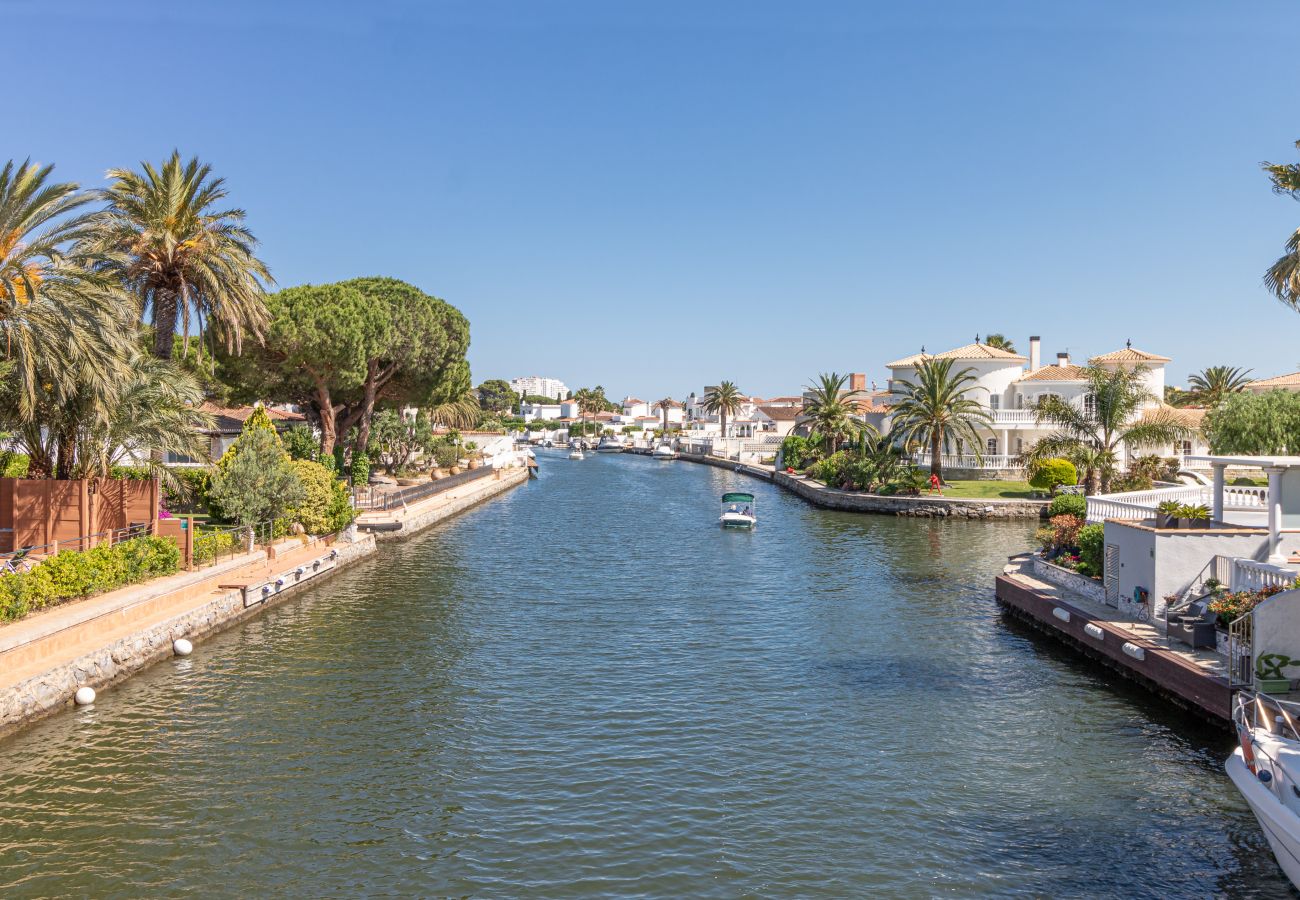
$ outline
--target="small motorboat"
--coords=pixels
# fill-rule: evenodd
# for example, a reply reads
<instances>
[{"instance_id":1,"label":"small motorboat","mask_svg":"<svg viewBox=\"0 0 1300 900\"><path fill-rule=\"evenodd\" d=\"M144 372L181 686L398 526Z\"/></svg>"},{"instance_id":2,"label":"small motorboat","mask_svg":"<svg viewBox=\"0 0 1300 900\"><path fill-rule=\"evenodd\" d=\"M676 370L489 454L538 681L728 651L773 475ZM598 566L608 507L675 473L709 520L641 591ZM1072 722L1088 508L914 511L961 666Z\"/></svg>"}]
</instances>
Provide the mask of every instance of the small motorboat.
<instances>
[{"instance_id":1,"label":"small motorboat","mask_svg":"<svg viewBox=\"0 0 1300 900\"><path fill-rule=\"evenodd\" d=\"M1240 743L1225 764L1227 773L1255 815L1280 866L1294 886L1300 887L1300 734L1297 724L1300 719L1300 705L1251 691L1239 691L1235 697L1233 719Z\"/></svg>"},{"instance_id":2,"label":"small motorboat","mask_svg":"<svg viewBox=\"0 0 1300 900\"><path fill-rule=\"evenodd\" d=\"M668 443L661 443L654 448L651 454L654 459L672 460L677 458L677 453Z\"/></svg>"},{"instance_id":3,"label":"small motorboat","mask_svg":"<svg viewBox=\"0 0 1300 900\"><path fill-rule=\"evenodd\" d=\"M581 447L575 445L570 450L568 454L568 459L573 460L583 460L585 457Z\"/></svg>"},{"instance_id":4,"label":"small motorboat","mask_svg":"<svg viewBox=\"0 0 1300 900\"><path fill-rule=\"evenodd\" d=\"M755 503L754 495L741 492L729 492L722 495L722 511L719 521L723 527L730 528L752 529L756 526Z\"/></svg>"},{"instance_id":5,"label":"small motorboat","mask_svg":"<svg viewBox=\"0 0 1300 900\"><path fill-rule=\"evenodd\" d=\"M596 453L619 453L623 452L625 448L621 439L613 435L609 435L601 438L596 448Z\"/></svg>"}]
</instances>

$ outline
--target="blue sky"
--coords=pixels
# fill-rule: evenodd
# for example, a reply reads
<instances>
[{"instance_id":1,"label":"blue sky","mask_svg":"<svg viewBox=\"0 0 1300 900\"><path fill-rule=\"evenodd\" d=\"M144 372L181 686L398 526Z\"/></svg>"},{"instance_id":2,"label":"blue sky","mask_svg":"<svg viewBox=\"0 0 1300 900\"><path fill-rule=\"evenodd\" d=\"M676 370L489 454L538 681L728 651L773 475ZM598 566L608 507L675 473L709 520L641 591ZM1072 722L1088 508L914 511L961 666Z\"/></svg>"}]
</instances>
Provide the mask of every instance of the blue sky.
<instances>
[{"instance_id":1,"label":"blue sky","mask_svg":"<svg viewBox=\"0 0 1300 900\"><path fill-rule=\"evenodd\" d=\"M1271 194L1259 161L1295 161L1297 64L1285 31L1295 14L1292 3L949 3L589 2L227 2L217 3L0 2L6 32L42 37L6 43L13 87L7 155L56 163L58 176L98 186L106 168L196 152L227 178L281 286L379 273L404 278L457 305L471 318L475 380L537 373L641 396L679 395L728 377L749 393L792 393L821 370L862 371L883 382L883 363L920 348L941 349L1002 330L1024 350L1028 334L1042 334L1045 355L1067 348L1076 358L1133 344L1173 357L1173 379L1211 364L1244 365L1265 376L1300 369L1300 317L1266 294L1259 279L1300 219L1300 204Z\"/></svg>"}]
</instances>

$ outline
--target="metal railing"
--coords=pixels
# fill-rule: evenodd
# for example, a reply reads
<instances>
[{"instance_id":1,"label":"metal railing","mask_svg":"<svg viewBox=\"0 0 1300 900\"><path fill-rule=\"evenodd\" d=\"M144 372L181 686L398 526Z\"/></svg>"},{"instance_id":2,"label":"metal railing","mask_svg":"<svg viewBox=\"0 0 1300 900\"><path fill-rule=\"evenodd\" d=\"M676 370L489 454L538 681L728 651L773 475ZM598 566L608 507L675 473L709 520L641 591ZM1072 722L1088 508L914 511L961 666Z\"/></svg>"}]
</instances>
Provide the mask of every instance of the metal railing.
<instances>
[{"instance_id":1,"label":"metal railing","mask_svg":"<svg viewBox=\"0 0 1300 900\"><path fill-rule=\"evenodd\" d=\"M1248 612L1229 624L1228 635L1227 673L1230 687L1234 688L1253 685L1253 612Z\"/></svg>"},{"instance_id":2,"label":"metal railing","mask_svg":"<svg viewBox=\"0 0 1300 900\"><path fill-rule=\"evenodd\" d=\"M493 474L495 469L487 465L474 469L468 469L457 474L417 485L395 490L387 489L380 485L369 485L353 488L353 504L356 509L368 511L385 511L402 507L452 488Z\"/></svg>"},{"instance_id":3,"label":"metal railing","mask_svg":"<svg viewBox=\"0 0 1300 900\"><path fill-rule=\"evenodd\" d=\"M124 528L107 530L92 534L41 545L31 545L0 553L0 575L28 571L45 558L66 551L82 551L104 544L111 546L134 538L153 534L151 523L135 523Z\"/></svg>"}]
</instances>

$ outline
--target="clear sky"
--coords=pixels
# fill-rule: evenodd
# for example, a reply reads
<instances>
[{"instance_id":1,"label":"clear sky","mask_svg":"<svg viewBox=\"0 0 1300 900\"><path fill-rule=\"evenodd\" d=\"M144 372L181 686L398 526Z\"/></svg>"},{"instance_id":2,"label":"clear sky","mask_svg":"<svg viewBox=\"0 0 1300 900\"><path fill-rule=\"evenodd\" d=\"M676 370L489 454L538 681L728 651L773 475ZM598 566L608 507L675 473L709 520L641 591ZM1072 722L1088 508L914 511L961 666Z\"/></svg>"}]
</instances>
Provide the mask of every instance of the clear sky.
<instances>
[{"instance_id":1,"label":"clear sky","mask_svg":"<svg viewBox=\"0 0 1300 900\"><path fill-rule=\"evenodd\" d=\"M539 0L450 2L235 0L175 3L0 0L10 86L4 155L55 163L60 177L99 186L106 168L196 152L227 178L281 286L374 274L399 276L455 304L471 318L474 379L542 373L576 386L603 382L611 395L678 396L724 378L765 396L794 392L821 370L864 371L884 383L883 363L921 348L944 349L996 330L1080 357L1133 344L1174 358L1172 379L1214 363L1251 366L1262 376L1300 369L1300 317L1267 295L1259 279L1300 219L1300 204L1271 194L1259 161L1295 161L1299 126L1293 2L762 2Z\"/></svg>"}]
</instances>

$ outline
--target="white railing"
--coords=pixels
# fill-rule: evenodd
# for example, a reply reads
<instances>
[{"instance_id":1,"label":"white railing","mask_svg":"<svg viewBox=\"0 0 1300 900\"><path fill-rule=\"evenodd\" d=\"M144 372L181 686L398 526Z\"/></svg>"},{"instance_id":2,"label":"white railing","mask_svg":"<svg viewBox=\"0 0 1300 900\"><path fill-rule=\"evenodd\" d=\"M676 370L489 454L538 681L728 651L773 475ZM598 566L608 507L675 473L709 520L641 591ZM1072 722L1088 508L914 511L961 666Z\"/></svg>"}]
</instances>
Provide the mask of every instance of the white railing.
<instances>
[{"instance_id":1,"label":"white railing","mask_svg":"<svg viewBox=\"0 0 1300 900\"><path fill-rule=\"evenodd\" d=\"M1298 574L1297 570L1282 566L1241 558L1233 558L1229 586L1232 591L1255 590L1272 586L1288 588L1294 584Z\"/></svg>"},{"instance_id":2,"label":"white railing","mask_svg":"<svg viewBox=\"0 0 1300 900\"><path fill-rule=\"evenodd\" d=\"M968 454L942 454L940 458L943 468L996 470L1003 469L1020 469L1024 467L1018 463L1018 456L1001 454L978 457ZM928 468L931 463L931 455L927 453L917 453L914 458L914 463L919 467Z\"/></svg>"},{"instance_id":3,"label":"white railing","mask_svg":"<svg viewBox=\"0 0 1300 900\"><path fill-rule=\"evenodd\" d=\"M1034 410L1026 409L999 409L989 410L994 425L1038 425L1037 415ZM1049 424L1047 427L1056 427Z\"/></svg>"},{"instance_id":4,"label":"white railing","mask_svg":"<svg viewBox=\"0 0 1300 900\"><path fill-rule=\"evenodd\" d=\"M1196 484L1176 487L1155 488L1148 490L1096 495L1087 498L1087 517L1090 522L1099 522L1107 518L1148 518L1156 515L1158 505L1172 500L1180 504L1212 506L1213 488ZM1267 508L1267 488L1258 486L1224 486L1224 510L1263 510Z\"/></svg>"}]
</instances>

